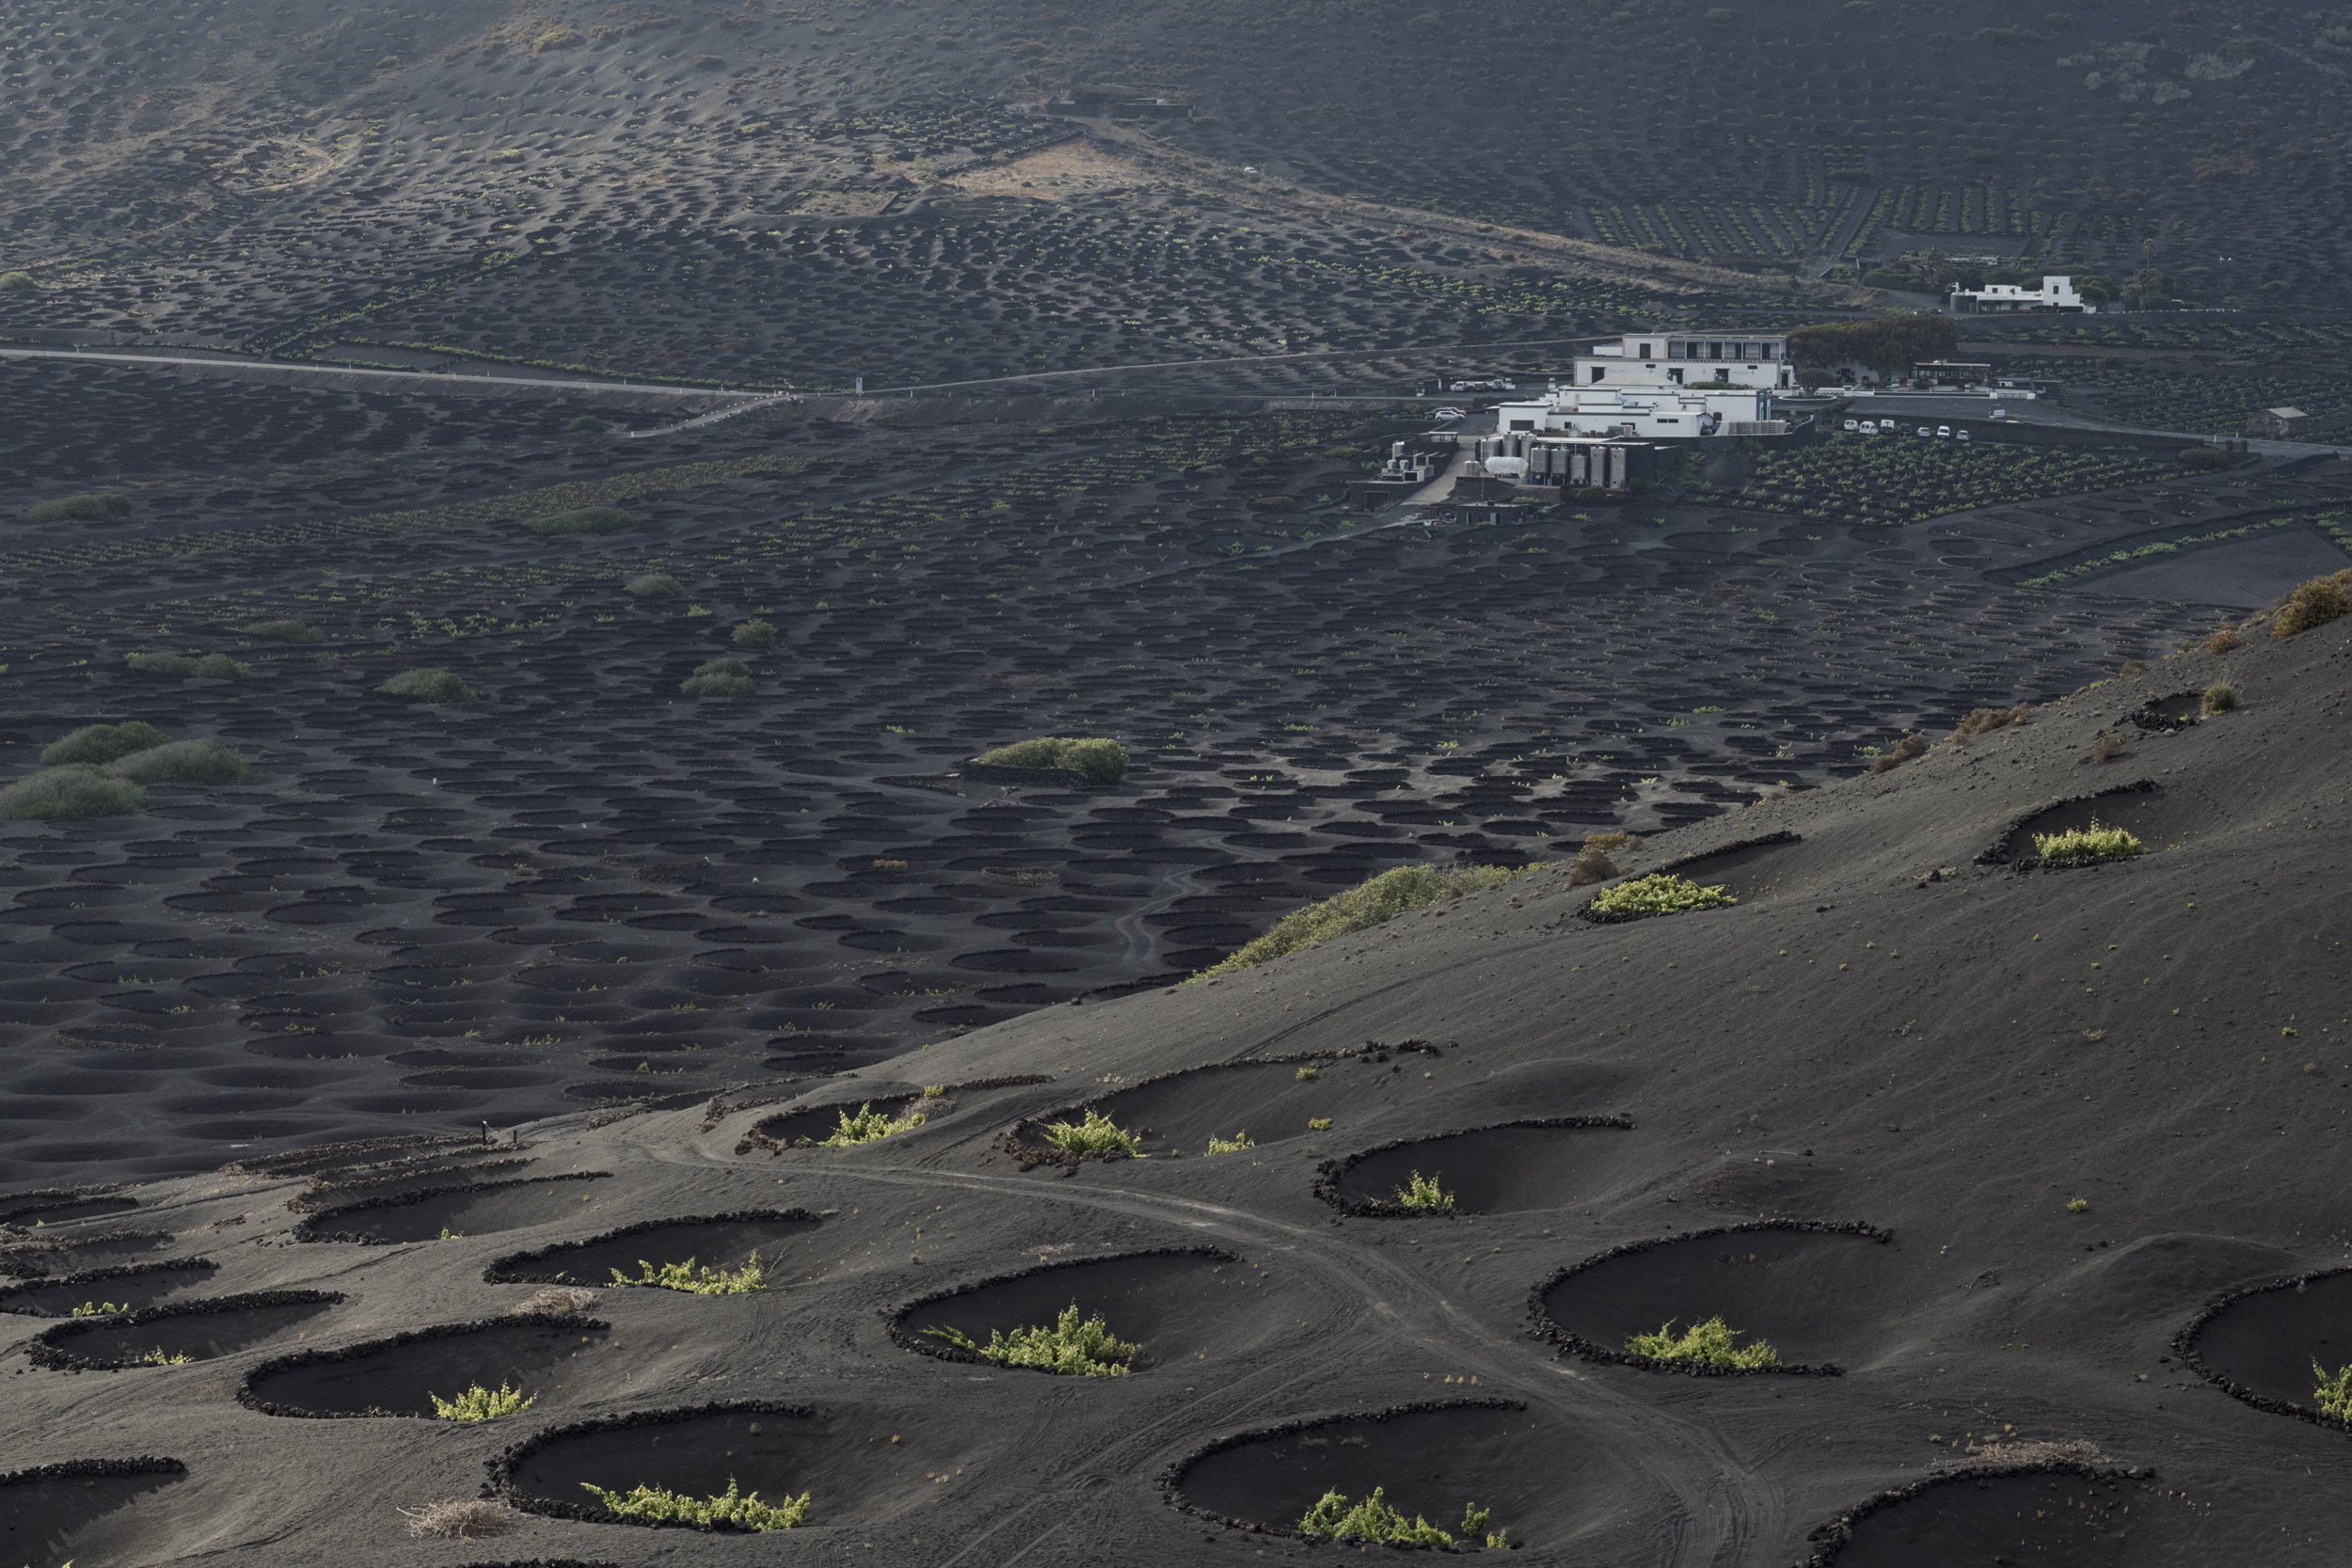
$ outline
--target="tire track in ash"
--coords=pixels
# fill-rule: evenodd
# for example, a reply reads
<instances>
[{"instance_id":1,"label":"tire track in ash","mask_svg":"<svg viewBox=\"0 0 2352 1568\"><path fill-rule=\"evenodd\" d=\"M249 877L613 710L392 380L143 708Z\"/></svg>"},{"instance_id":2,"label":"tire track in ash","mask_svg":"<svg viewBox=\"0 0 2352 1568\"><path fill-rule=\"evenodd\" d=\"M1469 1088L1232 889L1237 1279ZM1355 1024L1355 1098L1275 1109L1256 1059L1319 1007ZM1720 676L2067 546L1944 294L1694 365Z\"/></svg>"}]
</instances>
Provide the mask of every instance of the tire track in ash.
<instances>
[{"instance_id":1,"label":"tire track in ash","mask_svg":"<svg viewBox=\"0 0 2352 1568\"><path fill-rule=\"evenodd\" d=\"M1510 1394L1601 1441L1659 1498L1663 1536L1657 1568L1738 1568L1753 1560L1764 1529L1781 1516L1779 1489L1754 1474L1701 1427L1610 1387L1531 1340L1484 1324L1418 1275L1384 1256L1336 1243L1318 1227L1263 1216L1216 1203L1119 1187L1046 1185L1040 1180L911 1165L843 1167L824 1171L826 1178L882 1186L1058 1203L1180 1227L1244 1248L1254 1246L1286 1253L1324 1287L1411 1345L1456 1367L1467 1365L1495 1392ZM1068 1464L1005 1518L975 1534L943 1568L971 1560L983 1543L1048 1503L1065 1506L1106 1465L1133 1475L1165 1454L1165 1431L1230 1395L1244 1379L1235 1378ZM1300 1370L1217 1416L1215 1425L1229 1427L1304 1380L1321 1377L1347 1354L1343 1336L1327 1336L1276 1363ZM1060 1527L1056 1523L995 1561L1017 1561ZM938 1149L939 1160L988 1147L983 1134ZM733 1158L697 1145L694 1150L709 1165L733 1167ZM650 1159L675 1164L675 1148L642 1147ZM1261 1383L1269 1370L1260 1365L1246 1379Z\"/></svg>"}]
</instances>

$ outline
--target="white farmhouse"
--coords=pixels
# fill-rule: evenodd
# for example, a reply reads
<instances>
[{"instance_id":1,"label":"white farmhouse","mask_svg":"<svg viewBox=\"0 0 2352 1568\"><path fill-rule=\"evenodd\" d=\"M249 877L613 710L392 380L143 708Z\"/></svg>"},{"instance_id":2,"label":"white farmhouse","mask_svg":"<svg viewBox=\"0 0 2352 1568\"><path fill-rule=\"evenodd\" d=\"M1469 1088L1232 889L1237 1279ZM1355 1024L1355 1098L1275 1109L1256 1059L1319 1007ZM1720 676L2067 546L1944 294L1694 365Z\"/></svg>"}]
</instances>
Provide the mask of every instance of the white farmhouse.
<instances>
[{"instance_id":1,"label":"white farmhouse","mask_svg":"<svg viewBox=\"0 0 2352 1568\"><path fill-rule=\"evenodd\" d=\"M1630 334L1577 356L1568 385L1555 385L1539 400L1504 403L1497 410L1497 439L1502 451L1521 455L1529 436L1686 440L1713 436L1785 435L1786 423L1773 418L1774 394L1799 390L1785 334L1695 333Z\"/></svg>"},{"instance_id":2,"label":"white farmhouse","mask_svg":"<svg viewBox=\"0 0 2352 1568\"><path fill-rule=\"evenodd\" d=\"M2081 299L2071 276L2044 275L2038 290L2019 285L1997 284L1969 291L1955 283L1950 291L1949 308L1953 313L2010 313L2032 311L2095 313L2097 307Z\"/></svg>"}]
</instances>

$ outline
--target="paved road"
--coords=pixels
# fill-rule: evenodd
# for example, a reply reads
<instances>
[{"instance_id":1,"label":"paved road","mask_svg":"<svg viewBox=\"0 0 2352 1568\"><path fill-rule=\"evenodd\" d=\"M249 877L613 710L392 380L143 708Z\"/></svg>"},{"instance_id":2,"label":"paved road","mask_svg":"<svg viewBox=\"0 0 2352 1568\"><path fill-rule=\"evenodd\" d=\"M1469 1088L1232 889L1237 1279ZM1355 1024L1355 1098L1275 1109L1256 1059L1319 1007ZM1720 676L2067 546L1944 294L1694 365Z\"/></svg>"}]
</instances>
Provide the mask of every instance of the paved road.
<instances>
[{"instance_id":1,"label":"paved road","mask_svg":"<svg viewBox=\"0 0 2352 1568\"><path fill-rule=\"evenodd\" d=\"M231 356L168 356L122 350L72 350L0 347L0 359L55 359L212 370L231 369L368 379L456 384L473 388L559 388L570 392L601 391L688 399L714 397L766 402L777 395L768 390L735 390L569 378L513 376L445 372L410 371Z\"/></svg>"}]
</instances>

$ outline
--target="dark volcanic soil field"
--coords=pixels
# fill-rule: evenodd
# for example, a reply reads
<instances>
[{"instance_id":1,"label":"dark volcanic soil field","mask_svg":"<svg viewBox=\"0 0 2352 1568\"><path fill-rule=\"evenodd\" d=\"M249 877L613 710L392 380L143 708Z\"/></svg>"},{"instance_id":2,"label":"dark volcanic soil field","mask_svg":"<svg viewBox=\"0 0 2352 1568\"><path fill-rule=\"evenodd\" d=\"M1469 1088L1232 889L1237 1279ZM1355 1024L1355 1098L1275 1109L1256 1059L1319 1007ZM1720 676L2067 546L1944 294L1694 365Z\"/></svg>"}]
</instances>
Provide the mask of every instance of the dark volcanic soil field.
<instances>
[{"instance_id":1,"label":"dark volcanic soil field","mask_svg":"<svg viewBox=\"0 0 2352 1568\"><path fill-rule=\"evenodd\" d=\"M10 1199L6 1267L48 1283L9 1299L14 1370L0 1526L32 1561L312 1563L779 1561L842 1553L912 1563L1211 1564L1328 1559L1292 1529L1323 1491L1371 1492L1445 1526L1475 1503L1530 1561L1584 1564L2328 1564L2340 1560L2352 1437L2312 1409L2307 1364L2344 1355L2340 1169L2352 1086L2352 988L2339 917L2352 621L2222 654L2185 653L2040 707L2024 725L1658 836L1645 855L1726 868L1737 908L1595 925L1562 868L1218 981L1049 1009L820 1085L801 1103L929 1106L923 1124L858 1148L791 1147L796 1107L775 1092L538 1122L493 1148L414 1135L139 1186ZM1129 1376L1081 1380L983 1365L923 1331L1015 1329L1068 1303L1140 1344ZM636 1527L603 1513L582 1483L721 1492L730 1481L811 1508L789 1535L746 1538ZM532 1291L628 1259L737 1264L757 1249L768 1288L723 1297L608 1285L568 1316L516 1315ZM1695 1377L1614 1354L1625 1334L1715 1315L1783 1350L1782 1370ZM2019 826L2070 822L2098 791L2148 832L2144 858L2090 869L2034 869L2008 853ZM1024 1166L1007 1134L1089 1105L1155 1131L1145 1159ZM495 1542L409 1543L401 1511L483 1494L511 1500ZM415 1418L463 1382L512 1383L534 1402L482 1427ZM1438 1176L1464 1199L1450 1216L1361 1212L1411 1170ZM2224 679L2243 705L2170 731L2120 721ZM64 1303L129 1291L131 1313L58 1320ZM2104 733L2130 736L2111 762L2088 755Z\"/></svg>"},{"instance_id":2,"label":"dark volcanic soil field","mask_svg":"<svg viewBox=\"0 0 2352 1568\"><path fill-rule=\"evenodd\" d=\"M1650 832L1741 806L1766 789L1855 772L1904 730L2070 689L2215 624L2217 608L2100 594L2118 547L2293 524L2314 550L2337 548L2309 519L2343 503L2343 468L2298 464L1986 508L1899 528L1791 518L1656 498L1508 529L1400 524L1340 504L1391 428L1351 414L1119 414L1082 400L1030 404L1036 423L942 423L882 404L795 406L645 443L561 428L518 447L510 404L428 401L410 429L448 432L371 462L294 466L311 418L353 407L352 392L241 386L262 425L215 445L196 475L159 451L124 520L16 530L7 557L0 781L77 724L135 721L237 750L251 774L211 789L158 784L136 816L1 824L0 1178L36 1184L186 1171L321 1139L504 1126L564 1110L808 1080L1058 1004L1183 975L1222 958L1290 910L1404 862L1543 863L1603 828ZM1136 758L1123 783L1095 790L962 781L958 763L993 743L1057 733L1117 735ZM150 372L19 367L72 410L92 376L128 397ZM386 678L419 667L453 672L472 698L442 705L377 693ZM714 657L745 661L749 695L691 699L679 688ZM216 679L132 668L147 655L222 654L245 673ZM532 526L596 504L620 512L618 532L545 537ZM200 390L166 380L145 387L159 425L203 413Z\"/></svg>"}]
</instances>

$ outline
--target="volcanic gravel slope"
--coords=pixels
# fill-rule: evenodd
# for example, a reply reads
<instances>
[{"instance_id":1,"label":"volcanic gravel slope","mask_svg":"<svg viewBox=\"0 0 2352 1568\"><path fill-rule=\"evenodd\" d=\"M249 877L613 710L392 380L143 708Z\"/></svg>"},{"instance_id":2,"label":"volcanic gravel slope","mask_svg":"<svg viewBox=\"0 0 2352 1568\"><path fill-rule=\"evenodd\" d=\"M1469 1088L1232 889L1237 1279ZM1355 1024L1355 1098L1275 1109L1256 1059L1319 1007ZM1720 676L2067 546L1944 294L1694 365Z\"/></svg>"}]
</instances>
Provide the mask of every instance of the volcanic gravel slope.
<instances>
[{"instance_id":1,"label":"volcanic gravel slope","mask_svg":"<svg viewBox=\"0 0 2352 1568\"><path fill-rule=\"evenodd\" d=\"M787 1098L534 1123L489 1149L453 1140L324 1150L151 1185L10 1198L5 1265L71 1286L87 1267L208 1258L219 1266L165 1306L80 1323L17 1318L0 1459L0 1524L40 1561L316 1563L780 1561L841 1552L914 1564L1324 1561L1287 1528L1326 1486L1369 1491L1449 1526L1474 1500L1533 1561L1601 1564L2333 1563L2351 1520L2352 1428L2313 1418L2301 1363L2343 1356L2341 1168L2352 1092L2352 974L2341 922L2352 621L2222 654L2186 653L2041 707L2022 725L1649 840L1636 865L1727 866L1737 908L1616 924L1593 923L1560 869L1219 981L1037 1013ZM484 1332L536 1288L514 1260L635 1227L660 1263L691 1243L721 1263L757 1239L770 1289L737 1297L608 1288L566 1334ZM1144 1356L1128 1378L1067 1381L943 1356L922 1328L1015 1323L1067 1296L1133 1324ZM771 1497L810 1493L808 1523L783 1539L717 1541L602 1519L581 1482L720 1491L731 1477ZM1414 1139L1439 1179L1512 1197L1444 1216L1359 1215L1318 1196L1318 1171ZM1723 1315L1815 1370L1692 1378L1611 1358L1629 1326ZM1035 1122L1089 1104L1139 1108L1173 1144L1137 1162L1037 1164L1019 1153ZM2140 826L2151 853L2100 868L2040 869L2017 856L2020 829L2079 818ZM488 1480L520 1503L511 1536L467 1548L407 1541L399 1509L477 1493ZM439 1379L498 1376L509 1359L537 1403L487 1427L407 1418ZM928 1120L882 1143L837 1150L760 1134L857 1101L926 1106ZM2243 705L2089 758L2122 717L2226 679ZM1578 1117L1589 1155L1453 1133ZM1542 1201L1481 1163L1545 1159ZM1229 1075L1252 1063L1283 1085L1237 1102ZM81 1371L173 1345L190 1363ZM1202 1130L1259 1146L1208 1157ZM317 1418L358 1399L390 1415Z\"/></svg>"}]
</instances>

